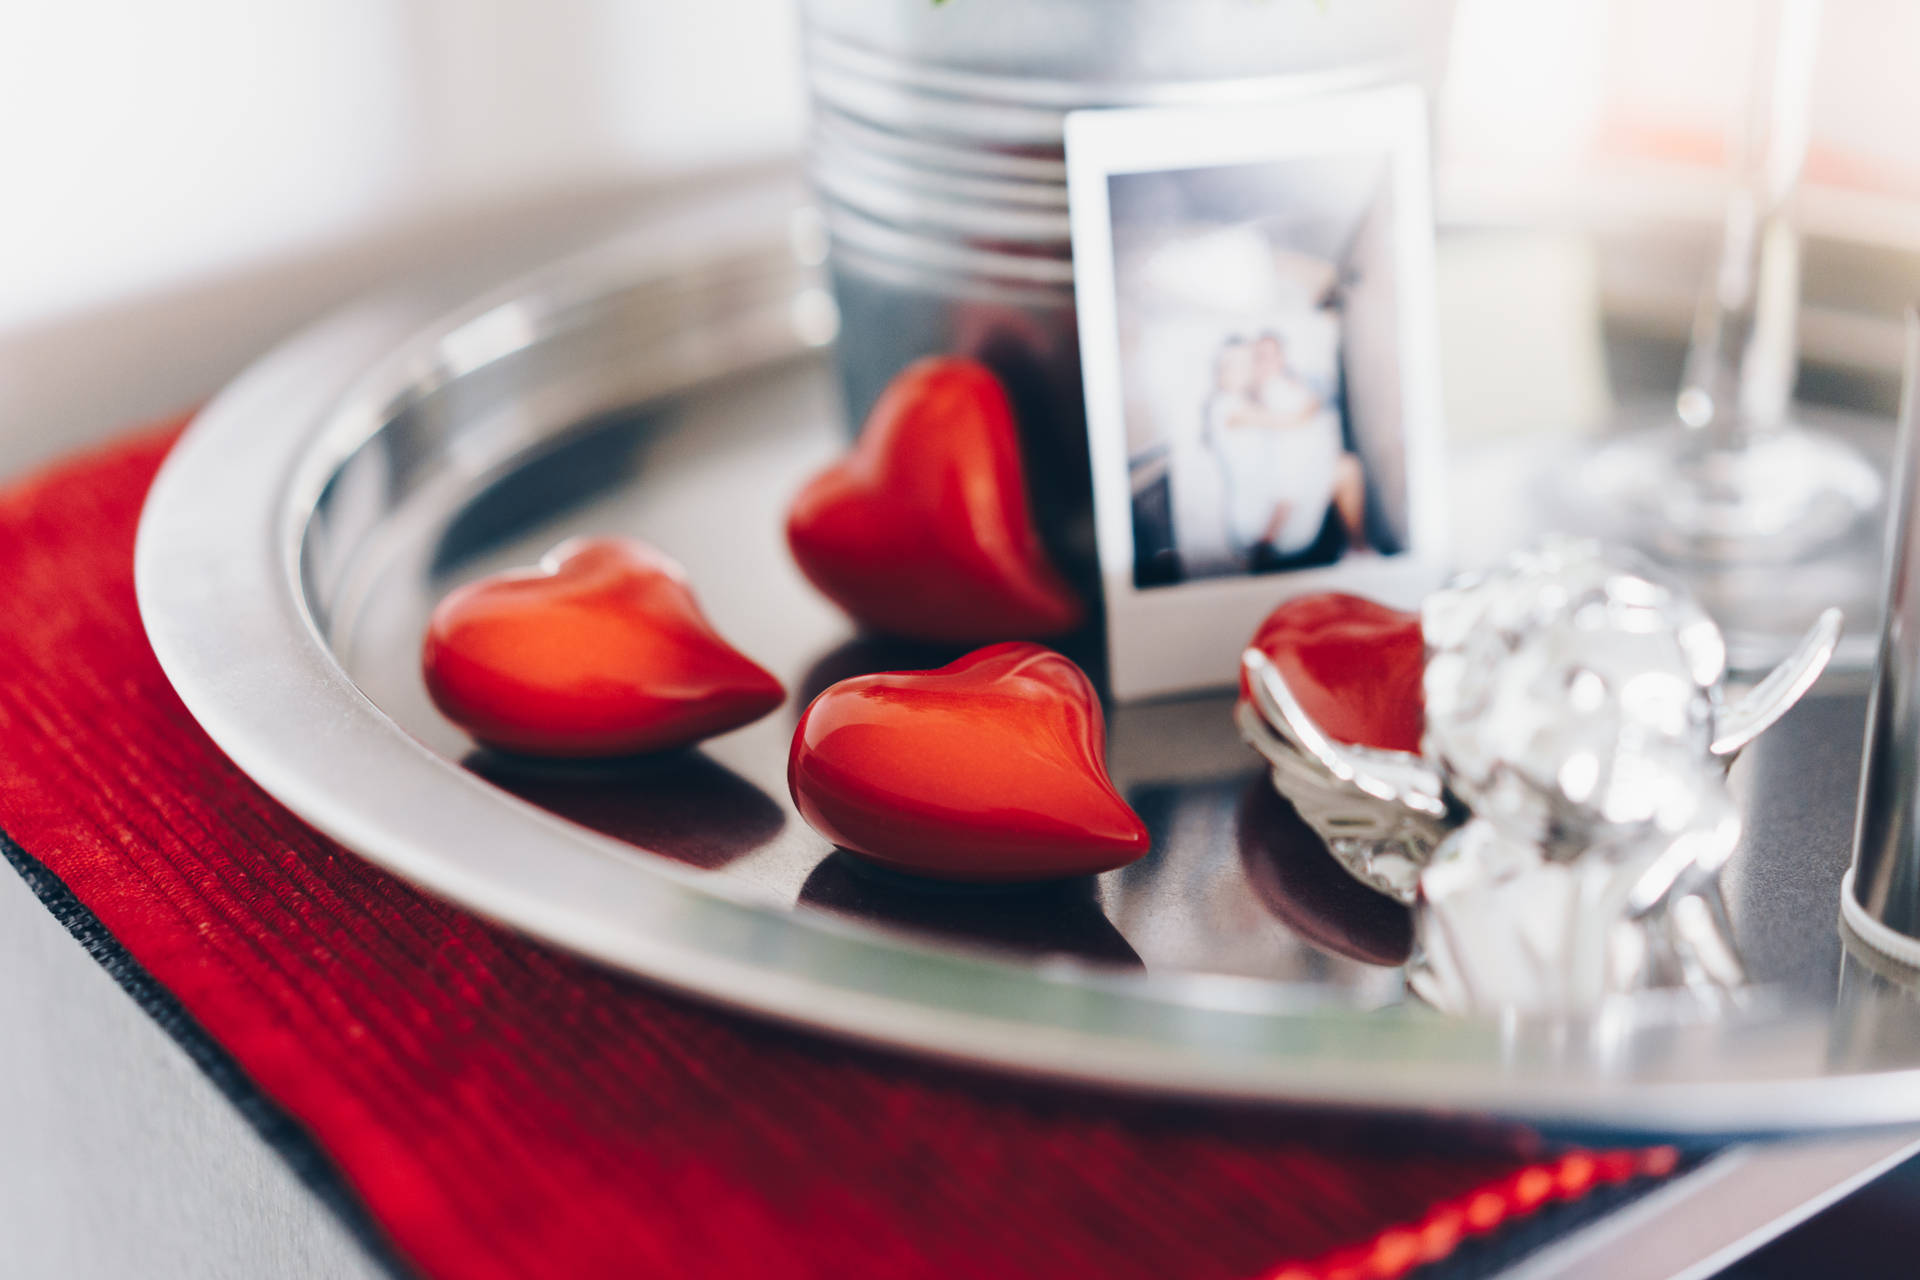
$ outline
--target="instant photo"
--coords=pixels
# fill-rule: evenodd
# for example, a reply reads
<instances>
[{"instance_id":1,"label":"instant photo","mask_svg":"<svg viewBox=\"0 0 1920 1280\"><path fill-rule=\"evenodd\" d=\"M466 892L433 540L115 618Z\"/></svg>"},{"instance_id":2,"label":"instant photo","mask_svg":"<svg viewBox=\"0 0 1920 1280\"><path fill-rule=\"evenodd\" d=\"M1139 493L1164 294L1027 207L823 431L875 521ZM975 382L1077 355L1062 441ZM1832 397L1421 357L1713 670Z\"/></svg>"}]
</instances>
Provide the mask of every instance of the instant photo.
<instances>
[{"instance_id":1,"label":"instant photo","mask_svg":"<svg viewBox=\"0 0 1920 1280\"><path fill-rule=\"evenodd\" d=\"M1424 111L1416 89L1395 89L1274 107L1077 113L1068 120L1068 150L1076 284L1113 692L1122 699L1232 684L1237 679L1239 650L1263 616L1289 595L1342 589L1409 606L1434 579L1440 458L1432 287L1432 238Z\"/></svg>"}]
</instances>

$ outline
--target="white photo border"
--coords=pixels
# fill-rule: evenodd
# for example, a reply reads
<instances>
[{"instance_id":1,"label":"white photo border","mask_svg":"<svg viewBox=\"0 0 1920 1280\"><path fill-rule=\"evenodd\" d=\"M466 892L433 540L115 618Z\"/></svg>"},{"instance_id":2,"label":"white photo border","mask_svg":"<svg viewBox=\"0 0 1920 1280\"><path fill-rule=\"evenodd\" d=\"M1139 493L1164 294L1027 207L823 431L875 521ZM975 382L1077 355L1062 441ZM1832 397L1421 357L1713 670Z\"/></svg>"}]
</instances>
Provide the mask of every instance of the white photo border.
<instances>
[{"instance_id":1,"label":"white photo border","mask_svg":"<svg viewBox=\"0 0 1920 1280\"><path fill-rule=\"evenodd\" d=\"M1217 689L1238 682L1240 653L1263 618L1285 598L1314 591L1345 590L1410 610L1439 581L1444 563L1446 477L1434 277L1432 193L1425 94L1416 85L1247 105L1074 111L1066 116L1066 148L1076 303L1093 487L1095 527L1105 604L1110 692L1121 701ZM1135 585L1135 551L1109 187L1114 175L1235 166L1353 153L1364 149L1391 156L1408 538L1402 553L1289 572L1216 578L1142 588Z\"/></svg>"}]
</instances>

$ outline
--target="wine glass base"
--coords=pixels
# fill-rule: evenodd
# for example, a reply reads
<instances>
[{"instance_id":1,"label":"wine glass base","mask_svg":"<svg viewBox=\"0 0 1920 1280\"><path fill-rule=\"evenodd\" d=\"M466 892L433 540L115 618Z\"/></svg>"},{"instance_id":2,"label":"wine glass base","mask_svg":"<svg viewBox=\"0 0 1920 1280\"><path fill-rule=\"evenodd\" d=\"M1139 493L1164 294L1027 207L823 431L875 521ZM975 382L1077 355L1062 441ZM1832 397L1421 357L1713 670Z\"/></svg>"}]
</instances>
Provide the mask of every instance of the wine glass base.
<instances>
[{"instance_id":1,"label":"wine glass base","mask_svg":"<svg viewBox=\"0 0 1920 1280\"><path fill-rule=\"evenodd\" d=\"M1858 450L1839 439L1793 427L1771 431L1736 449L1675 425L1634 431L1598 446L1580 470L1579 482L1595 503L1616 513L1624 540L1669 561L1697 561L1710 566L1790 564L1820 554L1824 548L1846 541L1881 505L1884 487L1879 474Z\"/></svg>"},{"instance_id":2,"label":"wine glass base","mask_svg":"<svg viewBox=\"0 0 1920 1280\"><path fill-rule=\"evenodd\" d=\"M1843 609L1846 630L1833 664L1837 670L1870 668L1877 652L1883 593L1884 480L1890 468L1891 435L1883 422L1835 411L1806 410L1815 430L1793 427L1769 435L1744 452L1713 449L1704 437L1654 413L1656 425L1623 433L1543 461L1546 481L1536 491L1540 525L1585 534L1637 549L1692 591L1724 631L1735 671L1760 672L1780 660L1827 606Z\"/></svg>"}]
</instances>

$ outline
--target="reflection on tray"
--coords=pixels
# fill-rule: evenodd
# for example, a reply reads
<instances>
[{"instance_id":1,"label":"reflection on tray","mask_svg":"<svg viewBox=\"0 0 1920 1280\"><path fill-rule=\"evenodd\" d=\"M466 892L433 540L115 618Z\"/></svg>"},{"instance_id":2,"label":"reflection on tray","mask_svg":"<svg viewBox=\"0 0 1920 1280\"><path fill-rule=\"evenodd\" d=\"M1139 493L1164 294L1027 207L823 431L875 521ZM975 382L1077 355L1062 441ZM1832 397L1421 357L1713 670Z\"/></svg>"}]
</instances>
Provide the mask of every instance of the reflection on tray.
<instances>
[{"instance_id":1,"label":"reflection on tray","mask_svg":"<svg viewBox=\"0 0 1920 1280\"><path fill-rule=\"evenodd\" d=\"M876 635L860 635L830 650L813 662L799 681L791 703L796 715L831 685L853 677L882 672L931 669L947 665L969 651L967 646L934 645L900 640Z\"/></svg>"},{"instance_id":2,"label":"reflection on tray","mask_svg":"<svg viewBox=\"0 0 1920 1280\"><path fill-rule=\"evenodd\" d=\"M1339 866L1322 842L1263 776L1248 786L1242 796L1237 817L1238 847L1245 874L1260 900L1301 937L1329 951L1370 964L1396 966L1408 960L1413 944L1412 914L1407 908L1360 883Z\"/></svg>"},{"instance_id":3,"label":"reflection on tray","mask_svg":"<svg viewBox=\"0 0 1920 1280\"><path fill-rule=\"evenodd\" d=\"M1108 965L1141 966L1140 958L1100 909L1090 877L1030 886L954 886L925 881L875 868L837 850L814 868L799 893L800 902L820 909L911 930L981 944L1027 956L1064 955Z\"/></svg>"},{"instance_id":4,"label":"reflection on tray","mask_svg":"<svg viewBox=\"0 0 1920 1280\"><path fill-rule=\"evenodd\" d=\"M902 640L874 634L862 634L826 652L811 665L799 681L790 704L796 716L824 690L839 681L857 676L885 672L927 670L943 667L982 645L943 645ZM1086 627L1072 636L1055 638L1044 643L1076 661L1099 688L1103 658L1098 645L1089 641Z\"/></svg>"},{"instance_id":5,"label":"reflection on tray","mask_svg":"<svg viewBox=\"0 0 1920 1280\"><path fill-rule=\"evenodd\" d=\"M641 464L641 453L659 432L660 412L623 410L590 420L550 441L467 500L446 527L433 551L430 572L440 576L475 558L543 526L556 511L617 489Z\"/></svg>"},{"instance_id":6,"label":"reflection on tray","mask_svg":"<svg viewBox=\"0 0 1920 1280\"><path fill-rule=\"evenodd\" d=\"M469 770L514 795L566 819L651 852L703 870L716 870L770 842L784 828L785 812L758 787L697 751L608 761L556 761L519 758L482 750L470 753L462 762Z\"/></svg>"}]
</instances>

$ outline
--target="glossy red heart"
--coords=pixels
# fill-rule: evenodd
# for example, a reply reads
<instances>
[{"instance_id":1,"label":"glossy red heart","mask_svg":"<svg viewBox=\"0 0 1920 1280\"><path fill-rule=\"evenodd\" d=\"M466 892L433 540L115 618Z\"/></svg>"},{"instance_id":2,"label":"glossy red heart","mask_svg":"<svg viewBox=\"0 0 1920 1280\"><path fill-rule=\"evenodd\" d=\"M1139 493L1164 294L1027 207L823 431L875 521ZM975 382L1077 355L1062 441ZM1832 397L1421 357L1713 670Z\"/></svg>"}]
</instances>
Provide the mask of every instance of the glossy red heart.
<instances>
[{"instance_id":1,"label":"glossy red heart","mask_svg":"<svg viewBox=\"0 0 1920 1280\"><path fill-rule=\"evenodd\" d=\"M720 639L699 608L678 564L652 547L623 538L572 539L549 553L538 568L501 573L467 584L448 595L431 615L423 647L423 669L428 691L442 712L486 745L523 754L575 757L637 754L681 746L736 728L767 714L784 700L784 689L774 677Z\"/></svg>"},{"instance_id":2,"label":"glossy red heart","mask_svg":"<svg viewBox=\"0 0 1920 1280\"><path fill-rule=\"evenodd\" d=\"M828 687L805 711L796 730L789 761L789 784L799 813L834 844L896 869L941 879L982 882L1034 881L1099 872L1130 863L1148 851L1147 828L1116 791L1105 770L1105 725L1095 692L1084 673L1069 659L1036 643L1012 642L982 648L938 670L857 676Z\"/></svg>"},{"instance_id":3,"label":"glossy red heart","mask_svg":"<svg viewBox=\"0 0 1920 1280\"><path fill-rule=\"evenodd\" d=\"M845 459L813 478L795 499L788 514L787 537L796 561L813 584L859 622L896 636L953 644L1056 635L1074 629L1084 615L1080 603L1048 561L1032 520L1014 417L1006 393L989 369L973 361L945 358L918 361L899 374L875 404L856 447Z\"/></svg>"},{"instance_id":4,"label":"glossy red heart","mask_svg":"<svg viewBox=\"0 0 1920 1280\"><path fill-rule=\"evenodd\" d=\"M1419 617L1354 595L1326 593L1297 597L1282 604L1265 619L1250 643L1273 662L1308 713L1329 736L1344 742L1402 751L1419 751L1424 719L1422 687L1424 648Z\"/></svg>"}]
</instances>

